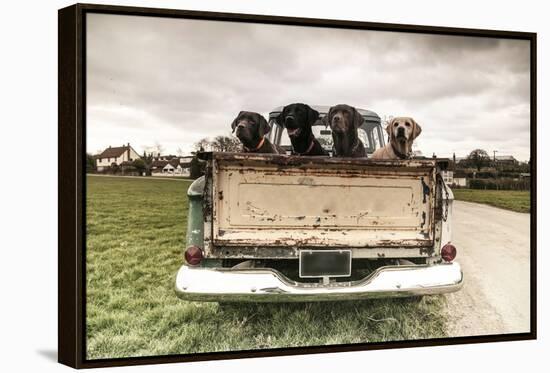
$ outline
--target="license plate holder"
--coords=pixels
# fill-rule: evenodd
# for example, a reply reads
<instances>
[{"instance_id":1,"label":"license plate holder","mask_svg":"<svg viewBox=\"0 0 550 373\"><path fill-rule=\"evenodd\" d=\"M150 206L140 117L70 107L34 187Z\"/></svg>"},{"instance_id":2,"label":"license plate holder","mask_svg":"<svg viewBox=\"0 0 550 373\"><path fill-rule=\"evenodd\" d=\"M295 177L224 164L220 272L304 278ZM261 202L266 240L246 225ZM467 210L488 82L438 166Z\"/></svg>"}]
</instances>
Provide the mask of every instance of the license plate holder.
<instances>
[{"instance_id":1,"label":"license plate holder","mask_svg":"<svg viewBox=\"0 0 550 373\"><path fill-rule=\"evenodd\" d=\"M351 250L299 250L299 277L304 278L342 277L349 277L351 274L351 258L352 260Z\"/></svg>"}]
</instances>

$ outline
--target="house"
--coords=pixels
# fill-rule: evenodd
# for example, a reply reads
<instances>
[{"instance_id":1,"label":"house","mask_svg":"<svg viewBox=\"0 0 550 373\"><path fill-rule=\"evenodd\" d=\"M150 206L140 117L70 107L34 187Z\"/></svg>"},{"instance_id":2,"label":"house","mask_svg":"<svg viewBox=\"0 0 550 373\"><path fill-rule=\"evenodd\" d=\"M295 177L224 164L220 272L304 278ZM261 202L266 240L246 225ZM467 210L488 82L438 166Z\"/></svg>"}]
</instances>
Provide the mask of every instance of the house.
<instances>
[{"instance_id":1,"label":"house","mask_svg":"<svg viewBox=\"0 0 550 373\"><path fill-rule=\"evenodd\" d=\"M454 172L452 181L451 186L456 187L467 187L468 185L467 173L462 170L455 170Z\"/></svg>"},{"instance_id":2,"label":"house","mask_svg":"<svg viewBox=\"0 0 550 373\"><path fill-rule=\"evenodd\" d=\"M441 173L441 175L443 179L446 184L451 185L453 180L453 176L454 172L450 170L442 170Z\"/></svg>"},{"instance_id":3,"label":"house","mask_svg":"<svg viewBox=\"0 0 550 373\"><path fill-rule=\"evenodd\" d=\"M107 168L115 164L119 166L123 164L123 162L131 162L142 157L138 154L131 146L129 142L127 145L119 147L112 147L110 146L101 153L95 156L96 165L97 171L102 171Z\"/></svg>"},{"instance_id":4,"label":"house","mask_svg":"<svg viewBox=\"0 0 550 373\"><path fill-rule=\"evenodd\" d=\"M467 179L463 173L459 172L455 173L454 171L448 170L442 170L441 174L445 183L450 186L453 187L466 187L467 185Z\"/></svg>"},{"instance_id":5,"label":"house","mask_svg":"<svg viewBox=\"0 0 550 373\"><path fill-rule=\"evenodd\" d=\"M154 160L151 165L151 171L153 175L162 173L164 168L168 163L168 161L162 160Z\"/></svg>"},{"instance_id":6,"label":"house","mask_svg":"<svg viewBox=\"0 0 550 373\"><path fill-rule=\"evenodd\" d=\"M517 165L518 163L518 161L511 155L503 155L499 156L496 156L495 155L494 160L497 164L504 165Z\"/></svg>"},{"instance_id":7,"label":"house","mask_svg":"<svg viewBox=\"0 0 550 373\"><path fill-rule=\"evenodd\" d=\"M157 160L153 161L151 169L153 176L190 176L190 162L181 163L179 158L176 157L168 161L166 160Z\"/></svg>"}]
</instances>

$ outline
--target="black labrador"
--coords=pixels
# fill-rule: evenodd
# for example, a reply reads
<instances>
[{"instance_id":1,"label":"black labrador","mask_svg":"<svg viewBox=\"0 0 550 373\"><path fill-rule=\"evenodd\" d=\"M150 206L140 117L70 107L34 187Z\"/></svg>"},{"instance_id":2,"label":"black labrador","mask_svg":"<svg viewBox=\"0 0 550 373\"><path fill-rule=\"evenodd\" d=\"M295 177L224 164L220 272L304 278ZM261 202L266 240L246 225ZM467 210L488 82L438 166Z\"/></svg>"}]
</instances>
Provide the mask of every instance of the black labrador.
<instances>
[{"instance_id":1,"label":"black labrador","mask_svg":"<svg viewBox=\"0 0 550 373\"><path fill-rule=\"evenodd\" d=\"M319 113L306 104L300 103L294 103L284 107L277 119L277 123L286 129L292 145L292 155L315 156L329 156L328 152L323 148L312 132L312 126L319 117Z\"/></svg>"},{"instance_id":2,"label":"black labrador","mask_svg":"<svg viewBox=\"0 0 550 373\"><path fill-rule=\"evenodd\" d=\"M367 157L364 145L358 136L358 128L363 124L364 119L358 111L353 107L344 104L340 104L330 108L324 120L331 126L333 141L333 155L336 157Z\"/></svg>"},{"instance_id":3,"label":"black labrador","mask_svg":"<svg viewBox=\"0 0 550 373\"><path fill-rule=\"evenodd\" d=\"M243 151L247 152L281 154L285 154L284 149L271 143L265 136L266 134L270 132L271 128L265 118L258 113L246 111L241 111L234 120L231 125L233 131L241 142L243 146Z\"/></svg>"}]
</instances>

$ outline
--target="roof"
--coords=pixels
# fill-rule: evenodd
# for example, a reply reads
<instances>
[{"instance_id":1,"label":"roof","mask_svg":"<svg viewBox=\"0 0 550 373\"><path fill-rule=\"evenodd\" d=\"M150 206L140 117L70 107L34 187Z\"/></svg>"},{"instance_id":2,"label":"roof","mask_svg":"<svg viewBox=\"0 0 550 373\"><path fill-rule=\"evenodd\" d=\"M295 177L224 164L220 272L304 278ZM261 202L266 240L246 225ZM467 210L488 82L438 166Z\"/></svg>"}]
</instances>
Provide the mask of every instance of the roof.
<instances>
[{"instance_id":1,"label":"roof","mask_svg":"<svg viewBox=\"0 0 550 373\"><path fill-rule=\"evenodd\" d=\"M511 160L515 161L516 159L511 155L504 155L500 156L495 156L495 159L498 160L502 161L505 160Z\"/></svg>"},{"instance_id":2,"label":"roof","mask_svg":"<svg viewBox=\"0 0 550 373\"><path fill-rule=\"evenodd\" d=\"M357 111L368 121L373 121L380 122L380 117L374 112L366 109L356 108ZM309 105L310 107L319 112L320 116L322 117L326 115L331 107L326 105ZM275 118L282 112L284 106L280 106L273 109L269 114L270 119Z\"/></svg>"},{"instance_id":3,"label":"roof","mask_svg":"<svg viewBox=\"0 0 550 373\"><path fill-rule=\"evenodd\" d=\"M106 149L101 153L96 157L98 158L115 158L120 156L126 151L129 149L129 146L123 146L121 147L110 147Z\"/></svg>"},{"instance_id":4,"label":"roof","mask_svg":"<svg viewBox=\"0 0 550 373\"><path fill-rule=\"evenodd\" d=\"M161 168L165 167L168 163L168 161L166 161L156 160L152 162L151 166L154 168Z\"/></svg>"}]
</instances>

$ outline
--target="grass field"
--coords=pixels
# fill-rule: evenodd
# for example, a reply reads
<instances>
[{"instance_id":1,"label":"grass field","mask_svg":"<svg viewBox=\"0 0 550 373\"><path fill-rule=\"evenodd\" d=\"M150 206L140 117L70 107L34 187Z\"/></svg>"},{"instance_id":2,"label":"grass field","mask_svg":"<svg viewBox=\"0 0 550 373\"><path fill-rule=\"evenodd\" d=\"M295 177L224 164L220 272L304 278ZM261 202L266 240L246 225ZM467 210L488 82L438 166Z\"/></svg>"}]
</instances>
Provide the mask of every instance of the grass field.
<instances>
[{"instance_id":1,"label":"grass field","mask_svg":"<svg viewBox=\"0 0 550 373\"><path fill-rule=\"evenodd\" d=\"M519 212L526 213L530 212L530 191L489 190L465 189L453 189L455 199L471 202L487 204L493 206Z\"/></svg>"},{"instance_id":2,"label":"grass field","mask_svg":"<svg viewBox=\"0 0 550 373\"><path fill-rule=\"evenodd\" d=\"M426 297L419 303L396 300L384 300L353 302L286 304L241 304L221 307L216 303L187 302L176 298L174 291L175 273L181 264L185 238L187 208L186 191L190 181L88 176L87 181L87 221L86 290L87 358L91 359L285 347L431 338L445 337L445 317L441 311L445 301L443 296Z\"/></svg>"}]
</instances>

